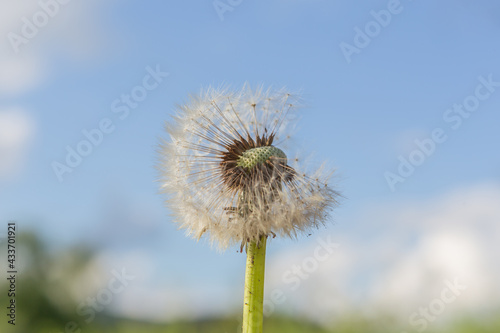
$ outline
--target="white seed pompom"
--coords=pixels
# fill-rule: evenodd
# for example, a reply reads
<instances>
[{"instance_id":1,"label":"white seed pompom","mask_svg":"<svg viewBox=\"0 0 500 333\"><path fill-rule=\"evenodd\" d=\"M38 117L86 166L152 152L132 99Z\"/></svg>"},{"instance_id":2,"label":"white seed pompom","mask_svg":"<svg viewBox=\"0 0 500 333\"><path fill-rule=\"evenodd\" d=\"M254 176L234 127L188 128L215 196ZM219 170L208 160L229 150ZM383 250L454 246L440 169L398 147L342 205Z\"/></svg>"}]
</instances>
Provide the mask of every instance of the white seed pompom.
<instances>
[{"instance_id":1,"label":"white seed pompom","mask_svg":"<svg viewBox=\"0 0 500 333\"><path fill-rule=\"evenodd\" d=\"M161 174L161 189L167 196L166 203L173 213L176 222L192 236L198 239L205 234L222 249L237 243L244 244L249 241L256 241L263 235L276 234L282 236L295 237L298 232L306 232L325 223L331 210L336 204L337 193L327 185L328 177L319 169L309 177L299 170L299 166L288 164L286 153L280 149L280 141L289 137L287 131L293 124L291 115L296 109L297 98L283 91L253 90L245 86L240 92L210 89L200 96L194 97L185 105L179 106L172 122L167 122L166 130L170 137L161 143L159 167Z\"/></svg>"}]
</instances>

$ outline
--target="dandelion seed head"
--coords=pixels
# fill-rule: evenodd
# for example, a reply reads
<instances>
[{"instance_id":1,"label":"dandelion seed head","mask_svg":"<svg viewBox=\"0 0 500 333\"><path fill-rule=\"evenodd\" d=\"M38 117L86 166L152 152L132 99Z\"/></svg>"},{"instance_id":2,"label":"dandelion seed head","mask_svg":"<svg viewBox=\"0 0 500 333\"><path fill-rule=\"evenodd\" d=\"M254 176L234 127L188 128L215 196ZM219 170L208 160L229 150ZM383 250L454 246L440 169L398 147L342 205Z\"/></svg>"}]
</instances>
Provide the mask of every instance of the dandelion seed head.
<instances>
[{"instance_id":1,"label":"dandelion seed head","mask_svg":"<svg viewBox=\"0 0 500 333\"><path fill-rule=\"evenodd\" d=\"M283 90L275 91L261 87L253 90L246 86L240 91L210 88L198 96L193 96L189 102L177 108L177 113L165 128L171 140L162 140L159 162L161 189L167 196L166 202L180 228L185 229L188 235L198 239L205 235L222 249L235 244L243 244L249 241L256 241L263 235L276 235L295 238L298 234L320 226L328 220L330 211L337 203L337 193L326 185L330 175L325 174L321 167L308 176L300 167L298 158L292 158L293 166L288 164L287 155L279 146L290 137L289 131L293 126L294 117L299 101L298 97Z\"/></svg>"}]
</instances>

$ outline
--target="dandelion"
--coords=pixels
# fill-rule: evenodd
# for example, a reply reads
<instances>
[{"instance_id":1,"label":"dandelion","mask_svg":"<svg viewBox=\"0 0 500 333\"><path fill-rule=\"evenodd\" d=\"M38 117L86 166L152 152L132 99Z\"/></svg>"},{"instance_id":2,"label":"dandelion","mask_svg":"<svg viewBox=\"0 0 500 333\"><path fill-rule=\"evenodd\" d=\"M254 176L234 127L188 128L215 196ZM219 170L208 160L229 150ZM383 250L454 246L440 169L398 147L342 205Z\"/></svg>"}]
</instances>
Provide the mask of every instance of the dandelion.
<instances>
[{"instance_id":1,"label":"dandelion","mask_svg":"<svg viewBox=\"0 0 500 333\"><path fill-rule=\"evenodd\" d=\"M160 164L162 191L167 194L167 203L179 227L187 230L187 234L197 239L205 235L222 250L239 243L241 253L246 246L247 254L247 270L245 282L245 294L243 332L260 332L262 328L262 307L265 249L268 236L294 237L322 225L328 220L330 211L336 204L337 192L328 186L329 175L325 175L322 168L307 174L301 170L296 159L291 161L282 148L288 138L298 104L298 97L283 90L273 91L260 88L253 90L246 86L238 93L227 89L209 89L199 96L193 97L187 105L179 106L173 121L166 124L166 130L170 137L161 143Z\"/></svg>"}]
</instances>

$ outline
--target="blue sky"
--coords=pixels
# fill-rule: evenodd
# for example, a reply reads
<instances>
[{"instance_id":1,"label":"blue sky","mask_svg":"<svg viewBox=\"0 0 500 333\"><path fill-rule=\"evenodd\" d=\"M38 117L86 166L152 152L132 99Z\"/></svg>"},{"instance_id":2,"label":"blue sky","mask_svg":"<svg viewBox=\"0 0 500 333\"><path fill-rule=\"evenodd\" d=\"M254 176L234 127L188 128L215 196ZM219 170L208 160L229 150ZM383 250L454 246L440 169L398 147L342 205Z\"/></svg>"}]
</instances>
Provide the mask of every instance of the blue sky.
<instances>
[{"instance_id":1,"label":"blue sky","mask_svg":"<svg viewBox=\"0 0 500 333\"><path fill-rule=\"evenodd\" d=\"M239 292L243 279L244 257L233 249L221 255L206 244L188 239L171 223L158 191L155 148L163 132L162 126L176 106L204 87L228 84L237 89L246 82L279 88L285 86L302 94L305 106L294 142L306 152L315 151L312 163L327 160L337 171L336 184L346 198L335 214L335 223L300 241L274 240L269 249L269 261L286 262L292 252L303 258L319 237L331 235L347 250L341 250L361 298L378 299L372 295L379 277L399 272L398 265L425 251L436 230L476 230L476 216L498 223L497 201L500 190L500 130L500 86L484 86L484 81L500 82L499 5L494 1L337 1L235 1L220 17L211 1L161 2L104 1L70 2L60 8L16 54L8 33L22 34L23 16L31 20L42 8L35 0L1 4L0 81L0 220L17 220L21 229L35 229L56 248L82 241L101 250L101 269L106 272L125 261L135 268L150 265L134 289L127 290L114 309L121 313L136 313L131 304L142 292L185 290L186 309L176 312L167 304L159 303L175 315L184 315L196 300L189 291L219 292L223 296L215 311L225 312L240 301ZM64 174L61 183L52 167L54 161L65 163L67 145L74 149L85 137L82 131L94 129L107 117L115 127L71 173ZM400 158L420 155L416 140L427 143L434 129L441 128L447 140L437 145L412 174L392 190L385 178L386 172L398 173ZM123 120L113 110L112 103L142 84L148 67L169 73ZM478 103L456 129L444 118L450 108L465 101ZM356 31L364 30L373 26L369 43L347 58L341 49L342 42L356 47ZM484 242L480 233L469 242L457 236L456 246L461 249ZM377 27L373 13L390 13L389 8L395 9L388 23ZM358 267L372 255L389 266ZM471 208L470 220L459 221L449 214ZM384 249L393 247L402 257L393 259ZM499 250L494 238L484 251ZM271 280L281 272L267 269ZM291 295L282 308L295 304ZM476 90L489 95L479 101ZM201 307L198 314L209 312L209 306ZM479 198L477 205L465 204Z\"/></svg>"}]
</instances>

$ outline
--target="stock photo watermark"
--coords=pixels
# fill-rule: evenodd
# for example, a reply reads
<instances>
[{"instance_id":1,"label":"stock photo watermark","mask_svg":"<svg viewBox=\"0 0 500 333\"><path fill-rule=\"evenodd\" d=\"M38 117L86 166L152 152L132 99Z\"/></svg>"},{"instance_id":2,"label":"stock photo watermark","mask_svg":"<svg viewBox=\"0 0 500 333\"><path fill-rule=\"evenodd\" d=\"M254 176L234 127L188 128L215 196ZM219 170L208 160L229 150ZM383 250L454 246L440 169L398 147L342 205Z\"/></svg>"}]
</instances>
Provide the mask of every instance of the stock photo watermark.
<instances>
[{"instance_id":1,"label":"stock photo watermark","mask_svg":"<svg viewBox=\"0 0 500 333\"><path fill-rule=\"evenodd\" d=\"M224 14L227 12L231 12L243 2L243 0L214 0L212 4L218 16L221 21L224 21Z\"/></svg>"},{"instance_id":2,"label":"stock photo watermark","mask_svg":"<svg viewBox=\"0 0 500 333\"><path fill-rule=\"evenodd\" d=\"M334 252L341 245L332 241L329 235L326 240L320 237L317 241L318 244L315 248L312 256L307 256L301 261L300 265L296 264L293 265L282 274L282 282L287 285L287 286L290 291L294 291L299 288L303 281L307 280L312 274L318 270L321 262L326 262ZM264 300L263 306L264 316L270 316L275 311L276 305L283 304L287 299L285 291L279 288L275 288L270 293L270 298Z\"/></svg>"},{"instance_id":3,"label":"stock photo watermark","mask_svg":"<svg viewBox=\"0 0 500 333\"><path fill-rule=\"evenodd\" d=\"M113 276L108 282L107 286L99 290L94 297L87 297L85 301L81 302L76 308L76 312L79 316L83 317L86 324L90 324L95 318L97 313L103 311L107 305L108 305L113 301L114 296L124 291L131 281L135 280L135 276L127 274L124 267L121 271L113 270L111 272ZM74 321L67 322L64 329L61 333L79 333L82 331L80 325Z\"/></svg>"},{"instance_id":4,"label":"stock photo watermark","mask_svg":"<svg viewBox=\"0 0 500 333\"><path fill-rule=\"evenodd\" d=\"M72 0L40 0L38 3L38 8L32 15L20 17L22 24L18 33L12 31L6 34L12 48L16 54L20 52L20 47L27 44L39 34L40 30L44 28L48 24L50 20L57 16L64 5L68 4Z\"/></svg>"},{"instance_id":5,"label":"stock photo watermark","mask_svg":"<svg viewBox=\"0 0 500 333\"><path fill-rule=\"evenodd\" d=\"M355 54L360 54L362 50L369 46L373 39L377 38L383 30L390 25L394 17L402 13L404 8L400 0L389 0L385 9L375 10L370 10L370 15L372 19L365 23L362 27L356 26L353 29L355 34L350 43L343 41L339 43L339 47L348 65L352 62L352 56ZM413 0L406 0L410 2Z\"/></svg>"},{"instance_id":6,"label":"stock photo watermark","mask_svg":"<svg viewBox=\"0 0 500 333\"><path fill-rule=\"evenodd\" d=\"M394 192L397 184L402 183L412 175L418 167L422 165L437 149L438 145L447 141L449 137L444 128L438 127L432 130L430 136L421 140L417 139L414 141L416 148L410 152L407 156L399 155L398 158L399 164L395 172L387 171L384 173L384 177L391 191ZM500 85L500 81L494 81L492 73L487 76L479 76L477 79L479 82L472 93L464 98L462 102L453 104L453 106L445 110L442 116L443 121L453 130L457 130L461 127L464 120L469 118L473 113L477 111L483 102L490 98Z\"/></svg>"},{"instance_id":7,"label":"stock photo watermark","mask_svg":"<svg viewBox=\"0 0 500 333\"><path fill-rule=\"evenodd\" d=\"M438 297L434 298L427 304L418 308L418 310L411 313L408 319L409 324L418 332L423 332L428 328L429 322L433 322L444 312L448 305L454 302L461 295L463 291L467 289L466 285L461 284L457 276L453 281L447 280L444 281L444 287L441 291ZM407 333L405 330L400 333Z\"/></svg>"},{"instance_id":8,"label":"stock photo watermark","mask_svg":"<svg viewBox=\"0 0 500 333\"><path fill-rule=\"evenodd\" d=\"M72 173L84 160L88 156L103 142L105 138L115 131L117 125L111 118L105 117L100 120L95 128L89 129L83 129L81 132L84 138L72 146L66 145L66 155L62 162L54 160L51 164L53 171L59 182L63 182L65 174ZM154 69L148 65L145 69L147 73L143 78L140 84L133 87L129 93L125 93L111 102L110 110L121 122L129 117L131 111L139 107L140 103L147 99L148 93L158 88L163 81L169 74L160 70L160 65L156 65Z\"/></svg>"},{"instance_id":9,"label":"stock photo watermark","mask_svg":"<svg viewBox=\"0 0 500 333\"><path fill-rule=\"evenodd\" d=\"M17 225L15 221L9 221L7 225L7 272L8 290L7 295L9 300L7 308L7 320L8 324L12 325L16 325L16 307L17 277L16 250L16 229Z\"/></svg>"}]
</instances>

